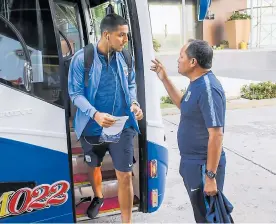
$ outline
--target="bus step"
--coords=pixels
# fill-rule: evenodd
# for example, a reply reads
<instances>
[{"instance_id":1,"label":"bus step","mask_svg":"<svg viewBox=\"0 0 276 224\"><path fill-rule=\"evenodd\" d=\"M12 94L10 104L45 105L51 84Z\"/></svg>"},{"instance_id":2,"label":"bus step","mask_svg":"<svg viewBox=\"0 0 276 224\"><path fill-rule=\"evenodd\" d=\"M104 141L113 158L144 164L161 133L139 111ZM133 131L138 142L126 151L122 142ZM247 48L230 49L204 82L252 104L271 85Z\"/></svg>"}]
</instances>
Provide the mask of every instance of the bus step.
<instances>
[{"instance_id":1,"label":"bus step","mask_svg":"<svg viewBox=\"0 0 276 224\"><path fill-rule=\"evenodd\" d=\"M80 174L75 174L73 175L74 185L76 187L85 186L83 185L88 185L90 184L88 174L86 173L78 173ZM103 181L117 180L116 179L116 174L115 170L105 170L107 171L102 171L102 177Z\"/></svg>"},{"instance_id":2,"label":"bus step","mask_svg":"<svg viewBox=\"0 0 276 224\"><path fill-rule=\"evenodd\" d=\"M81 200L77 202L75 206L77 207L78 206L82 203L87 202L91 202L92 201L92 197L90 196L86 197L83 197L79 199Z\"/></svg>"},{"instance_id":3,"label":"bus step","mask_svg":"<svg viewBox=\"0 0 276 224\"><path fill-rule=\"evenodd\" d=\"M76 204L78 204L82 201L81 200L89 197L93 198L94 197L94 193L90 184L88 182L87 185L80 185L82 186L75 187L74 191L75 195L75 200ZM102 183L102 191L106 199L107 198L112 198L117 196L118 194L118 182L117 180L113 180L111 181L106 181Z\"/></svg>"},{"instance_id":4,"label":"bus step","mask_svg":"<svg viewBox=\"0 0 276 224\"><path fill-rule=\"evenodd\" d=\"M78 156L79 155L83 155L83 151L81 147L74 147L76 148L72 148L72 155Z\"/></svg>"},{"instance_id":5,"label":"bus step","mask_svg":"<svg viewBox=\"0 0 276 224\"><path fill-rule=\"evenodd\" d=\"M120 209L119 208L119 206L118 197L114 197L112 198L108 198L104 200L104 203L100 210L100 213L108 212L116 210ZM91 202L90 201L88 202L84 202L76 206L76 216L78 217L86 215L87 208L88 208Z\"/></svg>"},{"instance_id":6,"label":"bus step","mask_svg":"<svg viewBox=\"0 0 276 224\"><path fill-rule=\"evenodd\" d=\"M100 210L99 214L98 218L99 217L105 214L116 212L120 211L119 203L118 201L118 197L115 197L111 198L106 198L104 201L104 203ZM86 214L87 209L89 206L91 202L84 202L76 206L76 214L78 221L84 221L89 219ZM139 204L139 200L135 195L134 198L134 210L137 210L137 208Z\"/></svg>"}]
</instances>

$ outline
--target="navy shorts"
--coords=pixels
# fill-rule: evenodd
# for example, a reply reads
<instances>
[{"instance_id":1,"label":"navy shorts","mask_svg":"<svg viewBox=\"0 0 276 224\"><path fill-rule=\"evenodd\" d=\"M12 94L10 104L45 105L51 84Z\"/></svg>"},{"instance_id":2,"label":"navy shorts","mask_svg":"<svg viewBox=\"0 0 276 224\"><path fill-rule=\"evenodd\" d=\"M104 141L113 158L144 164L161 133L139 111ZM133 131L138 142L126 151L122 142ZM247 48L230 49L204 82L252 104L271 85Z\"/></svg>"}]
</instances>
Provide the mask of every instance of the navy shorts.
<instances>
[{"instance_id":1,"label":"navy shorts","mask_svg":"<svg viewBox=\"0 0 276 224\"><path fill-rule=\"evenodd\" d=\"M182 177L188 194L190 199L194 214L195 221L198 223L207 223L206 215L207 211L208 205L207 199L204 193L205 172L206 166L197 163L191 162L182 161L180 165L179 171ZM219 165L217 171L216 179L218 190L222 192L224 183L225 173L225 165Z\"/></svg>"},{"instance_id":2,"label":"navy shorts","mask_svg":"<svg viewBox=\"0 0 276 224\"><path fill-rule=\"evenodd\" d=\"M91 167L100 167L103 161L103 159L107 151L110 153L115 169L122 172L131 172L133 167L134 159L134 138L137 132L132 128L128 128L123 130L121 134L120 139L118 143L103 143L99 142L100 136L81 136L80 140L84 154L84 158L87 164Z\"/></svg>"}]
</instances>

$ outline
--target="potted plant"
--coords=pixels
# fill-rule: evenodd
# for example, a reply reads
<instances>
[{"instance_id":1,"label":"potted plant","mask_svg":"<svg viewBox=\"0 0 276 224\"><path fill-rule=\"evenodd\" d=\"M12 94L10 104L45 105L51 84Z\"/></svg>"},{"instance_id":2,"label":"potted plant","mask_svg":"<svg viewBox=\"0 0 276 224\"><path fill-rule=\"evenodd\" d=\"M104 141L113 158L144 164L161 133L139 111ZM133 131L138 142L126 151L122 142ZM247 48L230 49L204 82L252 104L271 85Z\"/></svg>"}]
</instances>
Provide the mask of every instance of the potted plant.
<instances>
[{"instance_id":1,"label":"potted plant","mask_svg":"<svg viewBox=\"0 0 276 224\"><path fill-rule=\"evenodd\" d=\"M220 44L221 49L225 49L229 48L229 42L226 40L222 40Z\"/></svg>"},{"instance_id":2,"label":"potted plant","mask_svg":"<svg viewBox=\"0 0 276 224\"><path fill-rule=\"evenodd\" d=\"M236 10L226 22L225 27L227 37L229 44L229 48L234 49L238 49L241 42L245 42L248 43L250 35L250 24L251 16L245 13L240 12Z\"/></svg>"}]
</instances>

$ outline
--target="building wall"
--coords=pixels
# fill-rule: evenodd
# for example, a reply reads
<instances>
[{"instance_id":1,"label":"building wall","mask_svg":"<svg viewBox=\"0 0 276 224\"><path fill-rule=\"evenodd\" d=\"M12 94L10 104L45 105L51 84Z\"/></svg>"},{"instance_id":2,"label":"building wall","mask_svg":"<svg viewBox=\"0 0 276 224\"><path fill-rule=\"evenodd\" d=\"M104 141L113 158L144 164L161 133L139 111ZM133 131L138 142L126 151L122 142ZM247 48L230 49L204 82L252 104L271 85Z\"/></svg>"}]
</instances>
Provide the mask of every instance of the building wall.
<instances>
[{"instance_id":1,"label":"building wall","mask_svg":"<svg viewBox=\"0 0 276 224\"><path fill-rule=\"evenodd\" d=\"M275 61L276 55L276 49L263 49L245 50L247 51L239 50L233 50L220 50L214 51L214 56L212 70L217 77L220 81L225 91L227 98L235 98L240 96L240 90L243 85L247 85L253 82L264 81L269 81L276 82L276 65ZM176 87L180 89L185 89L189 84L189 80L185 77L178 74L177 61L179 54L173 55L160 55L157 57L165 66L170 78ZM159 86L160 97L168 95L161 81L155 84Z\"/></svg>"},{"instance_id":2,"label":"building wall","mask_svg":"<svg viewBox=\"0 0 276 224\"><path fill-rule=\"evenodd\" d=\"M230 17L233 12L233 11L247 8L247 0L213 0L211 6L209 10L210 14L214 14L215 19L213 20L204 20L203 25L203 39L209 42L209 44L214 45L219 45L222 40L227 40L227 38L224 30L225 28L225 23L229 17Z\"/></svg>"}]
</instances>

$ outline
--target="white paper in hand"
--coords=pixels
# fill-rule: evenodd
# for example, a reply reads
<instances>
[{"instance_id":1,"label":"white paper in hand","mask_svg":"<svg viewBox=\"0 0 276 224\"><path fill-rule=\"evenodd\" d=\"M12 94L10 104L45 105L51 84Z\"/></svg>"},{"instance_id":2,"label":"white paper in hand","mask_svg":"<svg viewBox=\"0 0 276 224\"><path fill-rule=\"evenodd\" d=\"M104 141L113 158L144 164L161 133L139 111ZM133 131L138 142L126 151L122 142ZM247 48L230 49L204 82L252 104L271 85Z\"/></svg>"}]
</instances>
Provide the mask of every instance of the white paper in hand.
<instances>
[{"instance_id":1,"label":"white paper in hand","mask_svg":"<svg viewBox=\"0 0 276 224\"><path fill-rule=\"evenodd\" d=\"M105 128L103 128L104 135L105 134L110 136L115 135L116 135L122 131L128 118L130 117L126 116L122 116L118 117L114 116L115 121L116 119L115 125L114 123L111 127Z\"/></svg>"}]
</instances>

